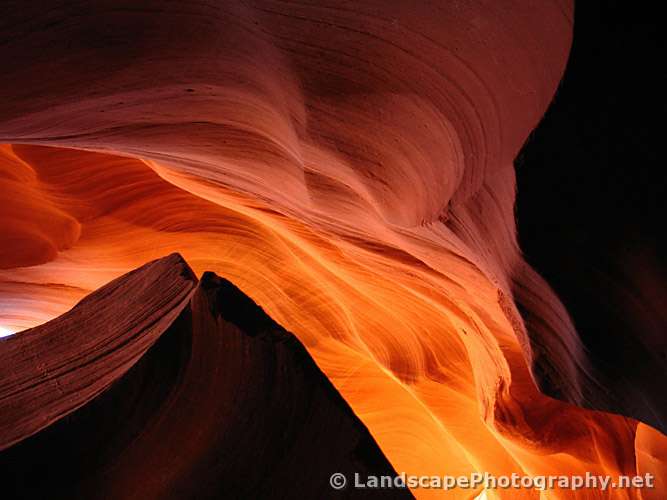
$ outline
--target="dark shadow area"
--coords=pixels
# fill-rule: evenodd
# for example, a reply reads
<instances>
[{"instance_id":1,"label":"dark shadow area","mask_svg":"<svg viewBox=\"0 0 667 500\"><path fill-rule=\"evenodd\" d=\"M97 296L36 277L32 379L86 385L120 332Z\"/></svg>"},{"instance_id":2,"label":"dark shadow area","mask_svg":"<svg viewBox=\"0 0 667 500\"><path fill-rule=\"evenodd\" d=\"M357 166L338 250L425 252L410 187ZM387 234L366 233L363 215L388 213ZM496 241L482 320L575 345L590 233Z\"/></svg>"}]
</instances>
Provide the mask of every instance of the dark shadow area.
<instances>
[{"instance_id":1,"label":"dark shadow area","mask_svg":"<svg viewBox=\"0 0 667 500\"><path fill-rule=\"evenodd\" d=\"M663 384L667 370L667 344L665 337L667 302L664 223L666 184L663 161L665 98L663 15L659 14L659 4L635 4L588 0L576 2L574 42L564 79L548 112L523 149L516 162L518 188L517 211L519 239L528 261L553 287L572 316L577 329L605 383L619 402L633 392L652 403L665 403ZM663 416L653 417L665 424ZM640 403L629 402L626 409Z\"/></svg>"}]
</instances>

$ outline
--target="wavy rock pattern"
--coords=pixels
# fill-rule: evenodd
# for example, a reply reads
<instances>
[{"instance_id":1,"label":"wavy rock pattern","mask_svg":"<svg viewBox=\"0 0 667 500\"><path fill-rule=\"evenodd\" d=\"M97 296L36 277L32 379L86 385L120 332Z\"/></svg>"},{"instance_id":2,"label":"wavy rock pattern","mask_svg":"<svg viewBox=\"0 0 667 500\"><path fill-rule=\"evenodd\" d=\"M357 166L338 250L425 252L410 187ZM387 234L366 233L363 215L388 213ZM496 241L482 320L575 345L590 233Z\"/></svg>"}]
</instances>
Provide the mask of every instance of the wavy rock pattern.
<instances>
[{"instance_id":1,"label":"wavy rock pattern","mask_svg":"<svg viewBox=\"0 0 667 500\"><path fill-rule=\"evenodd\" d=\"M414 5L403 2L232 2L54 1L48 11L21 1L0 23L0 54L8 62L0 90L0 142L7 143L0 156L5 210L0 218L11 237L0 258L0 324L17 331L59 315L89 291L145 261L179 250L198 274L209 269L235 283L299 339L367 427L396 470L420 474L513 473L626 474L663 469L664 435L644 425L664 429L664 401L644 400L642 407L625 407L605 392L566 312L546 283L524 263L517 244L513 212L515 193L513 159L551 100L569 52L573 13L570 1L485 0ZM609 492L555 492L554 498L608 498ZM512 497L538 498L537 492L511 491ZM614 491L615 498L633 498L637 491ZM620 412L634 419L582 408ZM439 492L417 491L424 499Z\"/></svg>"}]
</instances>

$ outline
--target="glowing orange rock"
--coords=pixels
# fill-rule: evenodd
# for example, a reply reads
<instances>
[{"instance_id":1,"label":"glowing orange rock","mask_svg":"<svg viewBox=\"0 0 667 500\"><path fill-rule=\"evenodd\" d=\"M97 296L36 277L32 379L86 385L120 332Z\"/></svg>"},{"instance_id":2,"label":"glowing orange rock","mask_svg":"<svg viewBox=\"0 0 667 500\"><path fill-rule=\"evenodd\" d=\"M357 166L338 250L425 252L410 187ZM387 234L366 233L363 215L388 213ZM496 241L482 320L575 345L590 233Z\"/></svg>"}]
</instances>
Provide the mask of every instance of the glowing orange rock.
<instances>
[{"instance_id":1,"label":"glowing orange rock","mask_svg":"<svg viewBox=\"0 0 667 500\"><path fill-rule=\"evenodd\" d=\"M2 216L1 221L40 236L16 238L34 265L21 268L10 251L0 274L0 323L18 331L61 313L87 292L146 261L175 250L182 253L198 274L209 269L234 282L299 339L369 429L396 470L414 474L468 474L479 470L498 474L635 474L636 420L585 408L616 410L599 384L568 314L545 282L523 261L517 242L513 208L515 198L514 157L552 98L571 43L572 5L569 1L447 2L438 5L380 1L287 4L279 1L189 3L176 7L155 1L86 2L78 22L65 22L67 10L11 9L2 29L8 42L0 47L6 67L0 90L0 140L14 146L7 153L29 167L49 190L38 210L65 215L68 231ZM580 498L605 498L609 492L583 491ZM638 497L638 490L613 491L618 498ZM512 491L509 498L539 496L535 491ZM660 406L649 400L640 417ZM451 495L466 498L481 492L457 491ZM553 497L571 498L571 492L553 492ZM442 493L420 490L420 498Z\"/></svg>"}]
</instances>

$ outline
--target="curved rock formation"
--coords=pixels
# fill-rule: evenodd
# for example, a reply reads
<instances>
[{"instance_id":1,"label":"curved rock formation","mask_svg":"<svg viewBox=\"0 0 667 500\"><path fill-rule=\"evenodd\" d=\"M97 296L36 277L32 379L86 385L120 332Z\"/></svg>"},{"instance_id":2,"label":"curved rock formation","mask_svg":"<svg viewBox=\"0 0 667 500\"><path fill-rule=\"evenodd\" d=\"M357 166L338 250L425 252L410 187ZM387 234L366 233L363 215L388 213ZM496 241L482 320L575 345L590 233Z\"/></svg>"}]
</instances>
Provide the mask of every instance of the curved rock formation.
<instances>
[{"instance_id":1,"label":"curved rock formation","mask_svg":"<svg viewBox=\"0 0 667 500\"><path fill-rule=\"evenodd\" d=\"M187 304L197 279L187 264L176 254L150 263L110 283L88 296L69 312L45 324L6 339L0 345L0 450L26 438L81 407L106 390L111 384L124 375L166 330Z\"/></svg>"},{"instance_id":2,"label":"curved rock formation","mask_svg":"<svg viewBox=\"0 0 667 500\"><path fill-rule=\"evenodd\" d=\"M380 492L351 489L333 490L328 480L334 472L345 473L351 482L355 473L391 476L397 475L369 433L294 336L284 330L232 284L207 272L192 294L194 280L188 266L176 255L146 265L104 286L60 318L0 343L0 366L12 366L20 372L38 368L42 375L49 365L68 366L69 377L50 377L61 390L50 390L51 405L32 395L41 385L26 388L22 380L2 379L6 390L0 397L3 418L0 425L3 446L20 441L0 454L3 494L13 498L120 498L124 499L255 498L412 498L407 488ZM94 341L106 349L91 362L84 347ZM38 343L68 339L60 349L41 351ZM133 326L131 334L120 335L112 320ZM18 349L31 352L31 358L18 363L14 353ZM24 414L42 426L26 430ZM117 370L118 358L124 359L123 371ZM174 290L183 291L174 305ZM145 348L136 356L138 343ZM141 316L149 331L142 330ZM74 355L78 364L66 361ZM83 400L95 388L98 393Z\"/></svg>"},{"instance_id":3,"label":"curved rock formation","mask_svg":"<svg viewBox=\"0 0 667 500\"><path fill-rule=\"evenodd\" d=\"M435 4L372 0L356 2L85 0L55 0L47 11L35 2L10 3L0 25L0 54L7 62L0 93L0 141L5 143L0 159L6 211L0 218L12 239L0 256L0 325L17 331L61 314L86 293L142 262L179 250L198 274L209 269L233 282L281 324L294 333L370 431L395 469L412 474L620 474L632 475L660 465L663 433L639 432L636 418L662 429L664 402L654 394L640 406L618 406L619 395L610 395L562 304L544 281L522 260L514 220L515 182L513 160L553 96L569 53L573 16L571 1L454 1ZM609 491L553 492L555 498L607 498ZM511 498L538 498L539 491L510 491ZM614 498L638 498L639 490L618 490ZM471 491L453 491L452 497L469 498ZM442 493L420 490L420 498Z\"/></svg>"}]
</instances>

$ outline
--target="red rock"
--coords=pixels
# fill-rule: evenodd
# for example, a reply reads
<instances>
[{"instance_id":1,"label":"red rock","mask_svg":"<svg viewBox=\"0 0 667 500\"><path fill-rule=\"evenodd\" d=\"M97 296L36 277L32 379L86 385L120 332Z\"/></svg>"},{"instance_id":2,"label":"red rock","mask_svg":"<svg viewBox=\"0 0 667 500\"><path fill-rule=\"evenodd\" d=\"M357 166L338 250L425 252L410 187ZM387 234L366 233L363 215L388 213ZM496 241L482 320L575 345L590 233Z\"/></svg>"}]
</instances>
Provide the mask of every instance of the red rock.
<instances>
[{"instance_id":1,"label":"red rock","mask_svg":"<svg viewBox=\"0 0 667 500\"><path fill-rule=\"evenodd\" d=\"M397 475L367 430L299 342L231 283L207 272L185 308L194 280L186 264L174 255L142 267L95 292L68 314L0 345L2 360L14 345L29 345L43 334L53 333L53 325L68 324L74 345L94 336L97 344L108 345L111 352L97 361L95 374L106 373L107 363L126 358L128 371L73 413L0 454L3 488L25 498L120 498L124 499L251 498L412 498L407 488L372 492L350 488L337 493L329 484L330 475L338 471L352 481L355 474ZM116 331L90 319L87 314L102 309L131 324L143 325L139 317L153 320L157 326L147 334L156 343L142 356L133 356L139 332L124 343L116 341ZM89 365L72 365L62 387L73 387L72 378L90 380ZM22 404L23 412L39 422L44 422L44 406ZM53 405L63 409L60 417L75 409L64 404L71 400L58 392L52 393ZM70 348L52 353L49 361L55 365L74 351ZM179 290L176 307L164 307L173 290ZM13 408L16 398L9 394L3 399L4 407ZM16 436L17 431L8 420L3 433ZM156 299L146 303L138 291L149 293ZM39 471L39 482L30 480Z\"/></svg>"},{"instance_id":2,"label":"red rock","mask_svg":"<svg viewBox=\"0 0 667 500\"><path fill-rule=\"evenodd\" d=\"M189 267L178 254L172 255L150 263L110 283L88 296L67 313L45 324L4 339L0 343L0 450L28 437L89 402L122 376L153 344L185 307L196 282L196 278Z\"/></svg>"}]
</instances>

